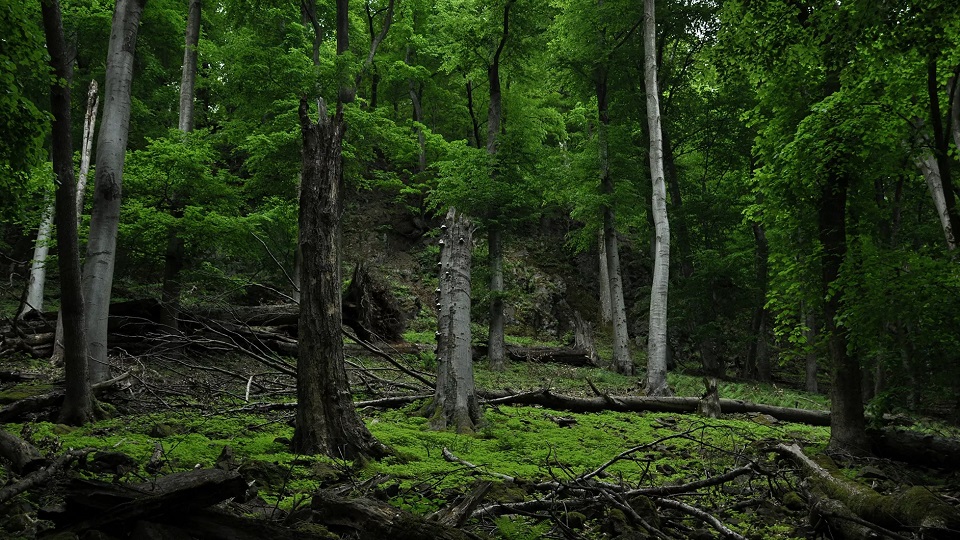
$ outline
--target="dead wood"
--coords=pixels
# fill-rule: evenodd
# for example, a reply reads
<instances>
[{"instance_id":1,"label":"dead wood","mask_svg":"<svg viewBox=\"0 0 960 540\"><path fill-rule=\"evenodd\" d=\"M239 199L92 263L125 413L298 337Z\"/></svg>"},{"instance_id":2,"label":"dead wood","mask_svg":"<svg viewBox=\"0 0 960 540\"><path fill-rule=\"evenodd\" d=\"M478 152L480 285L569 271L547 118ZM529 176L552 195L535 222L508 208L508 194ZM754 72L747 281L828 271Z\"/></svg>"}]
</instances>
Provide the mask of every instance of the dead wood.
<instances>
[{"instance_id":1,"label":"dead wood","mask_svg":"<svg viewBox=\"0 0 960 540\"><path fill-rule=\"evenodd\" d=\"M462 527L471 516L474 510L483 499L492 486L492 482L488 481L480 481L474 485L473 489L457 503L453 505L449 505L432 514L429 518L444 526L451 527Z\"/></svg>"},{"instance_id":2,"label":"dead wood","mask_svg":"<svg viewBox=\"0 0 960 540\"><path fill-rule=\"evenodd\" d=\"M0 490L0 505L19 494L45 484L49 482L54 475L66 469L74 460L81 460L92 450L88 449L82 450L71 450L61 456L48 465L45 465L38 469L34 470L18 481L7 486ZM42 460L44 464L49 463L47 460ZM31 466L38 462L33 460Z\"/></svg>"},{"instance_id":3,"label":"dead wood","mask_svg":"<svg viewBox=\"0 0 960 540\"><path fill-rule=\"evenodd\" d=\"M607 396L587 397L571 396L553 393L549 388L516 394L489 391L480 393L488 404L513 404L536 405L575 412L597 412L607 410L630 412L648 411L653 412L691 413L697 411L701 399L693 397ZM829 425L830 416L828 411L820 411L788 408L754 403L741 400L719 399L720 407L725 414L734 413L757 413L769 415L779 420L822 426Z\"/></svg>"},{"instance_id":4,"label":"dead wood","mask_svg":"<svg viewBox=\"0 0 960 540\"><path fill-rule=\"evenodd\" d=\"M206 509L178 516L168 516L157 521L139 521L133 531L132 538L171 539L237 540L328 540L329 535L312 532L308 530L287 528L265 521L244 517L231 515L214 509Z\"/></svg>"},{"instance_id":5,"label":"dead wood","mask_svg":"<svg viewBox=\"0 0 960 540\"><path fill-rule=\"evenodd\" d=\"M796 445L778 444L774 449L778 454L789 459L797 465L811 484L813 490L822 493L824 497L837 500L859 518L875 524L893 529L908 527L919 529L924 538L955 538L955 532L960 526L960 511L944 502L929 490L921 486L915 486L894 495L883 495L864 485L843 475L829 457L824 455L808 456Z\"/></svg>"},{"instance_id":6,"label":"dead wood","mask_svg":"<svg viewBox=\"0 0 960 540\"><path fill-rule=\"evenodd\" d=\"M11 463L12 470L18 474L25 474L36 470L44 466L49 463L39 452L33 445L14 435L0 428L0 457Z\"/></svg>"},{"instance_id":7,"label":"dead wood","mask_svg":"<svg viewBox=\"0 0 960 540\"><path fill-rule=\"evenodd\" d=\"M59 407L64 398L64 389L58 389L53 391L15 401L0 408L0 423L7 423L19 421L25 415L38 412L50 408ZM92 385L93 394L98 396L115 387L120 383L130 377L131 373L127 372L110 380Z\"/></svg>"},{"instance_id":8,"label":"dead wood","mask_svg":"<svg viewBox=\"0 0 960 540\"><path fill-rule=\"evenodd\" d=\"M597 365L586 350L575 348L541 347L527 347L508 345L505 350L510 361L525 362L554 363L578 367L596 367ZM477 345L472 348L473 360L477 361L487 356L487 345Z\"/></svg>"},{"instance_id":9,"label":"dead wood","mask_svg":"<svg viewBox=\"0 0 960 540\"><path fill-rule=\"evenodd\" d=\"M464 540L477 538L468 532L417 516L384 502L365 498L348 499L335 494L331 491L321 490L313 495L311 508L314 512L314 520L336 534L360 540L421 540L427 538L445 540Z\"/></svg>"},{"instance_id":10,"label":"dead wood","mask_svg":"<svg viewBox=\"0 0 960 540\"><path fill-rule=\"evenodd\" d=\"M872 430L868 432L874 453L883 457L921 466L941 468L952 470L960 469L960 441L929 434L908 431L891 427L880 430Z\"/></svg>"},{"instance_id":11,"label":"dead wood","mask_svg":"<svg viewBox=\"0 0 960 540\"><path fill-rule=\"evenodd\" d=\"M364 341L398 342L403 340L402 336L406 323L406 318L389 286L372 274L365 264L361 262L355 266L352 278L343 296L343 323L352 329L356 335Z\"/></svg>"},{"instance_id":12,"label":"dead wood","mask_svg":"<svg viewBox=\"0 0 960 540\"><path fill-rule=\"evenodd\" d=\"M87 530L112 529L128 530L133 523L142 520L151 520L161 516L184 517L184 512L201 509L231 498L244 496L247 485L238 472L218 469L199 469L170 474L152 482L119 485L96 481L75 479L67 487L63 513L45 516L51 519L63 530L78 532Z\"/></svg>"}]
</instances>

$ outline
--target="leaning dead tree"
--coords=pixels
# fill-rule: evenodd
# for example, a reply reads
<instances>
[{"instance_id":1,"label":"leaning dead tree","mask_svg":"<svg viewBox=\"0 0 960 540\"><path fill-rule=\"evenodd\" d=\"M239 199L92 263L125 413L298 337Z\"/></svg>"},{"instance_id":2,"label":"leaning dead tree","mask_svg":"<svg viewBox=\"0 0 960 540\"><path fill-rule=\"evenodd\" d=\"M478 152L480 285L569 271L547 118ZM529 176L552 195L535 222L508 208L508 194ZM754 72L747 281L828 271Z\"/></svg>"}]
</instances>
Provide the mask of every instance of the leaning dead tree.
<instances>
[{"instance_id":1,"label":"leaning dead tree","mask_svg":"<svg viewBox=\"0 0 960 540\"><path fill-rule=\"evenodd\" d=\"M471 347L471 329L470 325L471 293L470 271L472 243L472 225L468 219L451 206L441 229L441 257L437 308L438 312L437 353L438 373L435 397L428 407L427 412L432 418L432 426L441 430L452 425L459 432L472 432L481 418L474 380Z\"/></svg>"}]
</instances>

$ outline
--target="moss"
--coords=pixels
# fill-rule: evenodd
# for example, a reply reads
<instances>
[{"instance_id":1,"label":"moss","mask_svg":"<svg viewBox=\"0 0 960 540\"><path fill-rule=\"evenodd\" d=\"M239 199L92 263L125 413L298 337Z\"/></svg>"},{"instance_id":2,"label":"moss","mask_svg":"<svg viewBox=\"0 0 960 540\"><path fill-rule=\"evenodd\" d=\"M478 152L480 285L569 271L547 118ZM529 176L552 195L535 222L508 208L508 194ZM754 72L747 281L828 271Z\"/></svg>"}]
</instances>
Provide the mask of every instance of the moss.
<instances>
[{"instance_id":1,"label":"moss","mask_svg":"<svg viewBox=\"0 0 960 540\"><path fill-rule=\"evenodd\" d=\"M793 491L791 491L784 494L782 498L782 502L789 510L800 511L806 509L806 504L799 494Z\"/></svg>"},{"instance_id":2,"label":"moss","mask_svg":"<svg viewBox=\"0 0 960 540\"><path fill-rule=\"evenodd\" d=\"M21 400L45 394L54 390L58 387L52 384L30 383L18 384L6 390L0 392L0 406Z\"/></svg>"}]
</instances>

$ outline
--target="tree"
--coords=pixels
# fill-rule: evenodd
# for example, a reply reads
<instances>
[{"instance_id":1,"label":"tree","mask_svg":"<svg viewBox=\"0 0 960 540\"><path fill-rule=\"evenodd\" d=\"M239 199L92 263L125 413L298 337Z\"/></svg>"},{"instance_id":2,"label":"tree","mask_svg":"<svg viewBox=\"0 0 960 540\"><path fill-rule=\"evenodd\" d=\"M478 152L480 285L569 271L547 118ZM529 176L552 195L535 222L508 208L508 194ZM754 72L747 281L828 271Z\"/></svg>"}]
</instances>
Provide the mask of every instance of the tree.
<instances>
[{"instance_id":1,"label":"tree","mask_svg":"<svg viewBox=\"0 0 960 540\"><path fill-rule=\"evenodd\" d=\"M51 86L51 107L54 114L53 133L53 159L57 184L56 192L57 238L60 249L59 266L61 277L61 309L64 327L66 391L59 417L60 422L79 426L93 419L93 396L88 376L87 349L84 337L84 306L81 294L79 250L76 215L76 184L74 176L71 125L71 99L69 85L72 78L72 64L64 37L61 13L58 0L43 0L41 7L48 51L51 57L51 64L56 78Z\"/></svg>"},{"instance_id":2,"label":"tree","mask_svg":"<svg viewBox=\"0 0 960 540\"><path fill-rule=\"evenodd\" d=\"M427 410L427 414L432 417L431 425L436 429L454 428L458 433L474 432L482 417L475 390L473 370L470 318L470 269L472 245L472 225L467 218L452 207L448 211L442 229L440 241L441 252L438 299L437 303L438 311L437 353L438 375L435 395Z\"/></svg>"},{"instance_id":3,"label":"tree","mask_svg":"<svg viewBox=\"0 0 960 540\"><path fill-rule=\"evenodd\" d=\"M109 368L107 361L107 329L112 287L120 209L123 172L129 129L134 53L139 24L146 0L118 0L115 8L107 56L107 70L105 83L103 120L97 147L95 190L86 258L83 273L83 291L86 336L88 347L91 382L100 382L108 378Z\"/></svg>"},{"instance_id":4,"label":"tree","mask_svg":"<svg viewBox=\"0 0 960 540\"><path fill-rule=\"evenodd\" d=\"M342 325L340 221L343 209L342 196L342 139L344 128L342 105L330 118L321 100L316 124L310 119L307 101L305 97L301 102L299 112L304 143L299 225L303 275L301 291L297 371L297 407L293 451L306 454L322 453L335 458L354 459L363 456L378 458L386 454L388 450L371 435L354 408L343 357Z\"/></svg>"},{"instance_id":5,"label":"tree","mask_svg":"<svg viewBox=\"0 0 960 540\"><path fill-rule=\"evenodd\" d=\"M194 130L194 91L197 74L197 48L200 35L201 13L201 0L190 0L185 33L179 105L178 129L185 134ZM161 323L175 332L178 328L178 314L182 287L180 275L184 265L184 243L176 228L172 227L168 230L161 300L163 309ZM171 213L176 217L183 217L183 194L175 191L170 198Z\"/></svg>"},{"instance_id":6,"label":"tree","mask_svg":"<svg viewBox=\"0 0 960 540\"><path fill-rule=\"evenodd\" d=\"M341 221L343 209L343 136L345 128L342 98L354 99L355 90L341 84L336 114L330 118L322 98L318 100L318 121L311 121L306 97L300 99L299 114L303 143L303 164L300 194L299 229L299 250L302 262L300 311L297 370L297 405L293 449L301 453L323 453L332 457L347 459L366 457L380 458L388 454L388 449L372 436L355 409L343 357L341 273L342 262L341 241ZM342 55L348 48L348 0L337 0L337 54Z\"/></svg>"},{"instance_id":7,"label":"tree","mask_svg":"<svg viewBox=\"0 0 960 540\"><path fill-rule=\"evenodd\" d=\"M664 181L663 152L660 118L659 93L657 83L655 0L644 0L644 26L643 30L644 48L645 83L650 145L649 157L651 180L653 188L652 197L653 218L655 223L655 257L652 290L650 302L646 394L656 396L672 394L666 382L667 362L667 303L669 280L670 252L670 231L666 205L666 190Z\"/></svg>"}]
</instances>

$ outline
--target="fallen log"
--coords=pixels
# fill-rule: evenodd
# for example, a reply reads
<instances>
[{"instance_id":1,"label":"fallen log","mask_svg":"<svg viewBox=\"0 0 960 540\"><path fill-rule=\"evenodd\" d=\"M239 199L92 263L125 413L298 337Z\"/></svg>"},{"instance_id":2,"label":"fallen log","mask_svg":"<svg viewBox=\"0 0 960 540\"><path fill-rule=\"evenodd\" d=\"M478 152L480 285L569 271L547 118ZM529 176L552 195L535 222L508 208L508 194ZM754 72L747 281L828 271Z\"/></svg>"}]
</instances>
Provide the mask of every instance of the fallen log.
<instances>
[{"instance_id":1,"label":"fallen log","mask_svg":"<svg viewBox=\"0 0 960 540\"><path fill-rule=\"evenodd\" d=\"M247 484L238 472L218 469L198 469L171 474L152 481L139 484L112 484L98 481L75 479L67 487L64 509L60 513L43 516L54 521L60 530L77 533L89 530L129 530L134 522L145 520L153 520L160 516L184 517L184 511L201 509L231 498L244 496Z\"/></svg>"},{"instance_id":2,"label":"fallen log","mask_svg":"<svg viewBox=\"0 0 960 540\"><path fill-rule=\"evenodd\" d=\"M553 393L549 388L516 394L504 392L481 392L480 395L490 404L511 404L536 405L575 412L597 412L608 410L631 412L649 411L656 412L692 413L697 411L700 399L695 397L610 396L606 395L589 397L571 396ZM721 398L719 402L723 413L757 413L769 415L779 420L813 425L826 426L830 424L830 413L825 411L788 408L754 403L742 400L725 399Z\"/></svg>"},{"instance_id":3,"label":"fallen log","mask_svg":"<svg viewBox=\"0 0 960 540\"><path fill-rule=\"evenodd\" d=\"M206 509L184 515L172 516L156 521L139 521L133 530L132 538L170 539L235 540L328 540L331 536L300 529L291 529L261 520L227 514L213 509Z\"/></svg>"},{"instance_id":4,"label":"fallen log","mask_svg":"<svg viewBox=\"0 0 960 540\"><path fill-rule=\"evenodd\" d=\"M589 352L585 350L574 348L548 347L525 347L508 345L505 350L510 361L522 362L555 363L577 367L596 367L597 365L591 357ZM472 355L475 362L485 358L487 354L487 345L477 345L472 348Z\"/></svg>"},{"instance_id":5,"label":"fallen log","mask_svg":"<svg viewBox=\"0 0 960 540\"><path fill-rule=\"evenodd\" d=\"M932 467L954 470L960 469L960 441L929 434L909 431L890 427L880 430L868 430L872 450L876 455L921 466Z\"/></svg>"},{"instance_id":6,"label":"fallen log","mask_svg":"<svg viewBox=\"0 0 960 540\"><path fill-rule=\"evenodd\" d=\"M384 502L366 498L347 499L325 489L314 494L310 507L314 512L314 520L336 534L359 540L381 540L387 538L394 540L420 540L426 538L444 540L465 540L477 537L459 529L428 520L392 506Z\"/></svg>"},{"instance_id":7,"label":"fallen log","mask_svg":"<svg viewBox=\"0 0 960 540\"><path fill-rule=\"evenodd\" d=\"M43 458L36 447L20 438L0 428L0 457L10 462L13 471L19 474L25 474L36 470L46 465L49 461Z\"/></svg>"},{"instance_id":8,"label":"fallen log","mask_svg":"<svg viewBox=\"0 0 960 540\"><path fill-rule=\"evenodd\" d=\"M54 475L65 469L75 460L81 460L92 450L88 449L82 450L73 450L69 451L51 463L31 472L18 481L6 486L0 490L0 505L19 494L38 486L46 484ZM44 464L49 463L47 460L42 460ZM35 460L31 465L37 463Z\"/></svg>"},{"instance_id":9,"label":"fallen log","mask_svg":"<svg viewBox=\"0 0 960 540\"><path fill-rule=\"evenodd\" d=\"M782 443L773 448L778 454L794 462L809 481L814 491L821 493L826 497L838 501L860 519L894 530L905 527L919 530L923 538L944 539L956 538L956 532L960 526L960 511L946 503L924 486L915 486L895 495L883 495L864 485L843 475L827 455L808 456L795 444L789 446Z\"/></svg>"}]
</instances>

